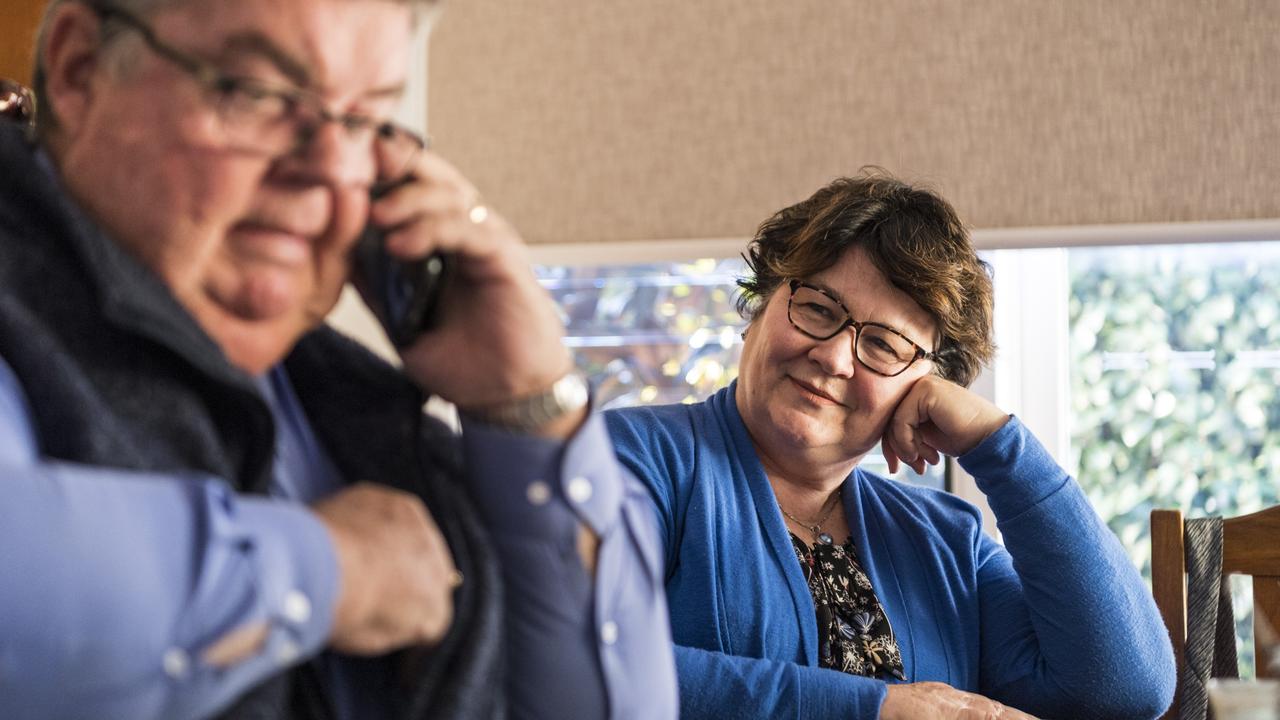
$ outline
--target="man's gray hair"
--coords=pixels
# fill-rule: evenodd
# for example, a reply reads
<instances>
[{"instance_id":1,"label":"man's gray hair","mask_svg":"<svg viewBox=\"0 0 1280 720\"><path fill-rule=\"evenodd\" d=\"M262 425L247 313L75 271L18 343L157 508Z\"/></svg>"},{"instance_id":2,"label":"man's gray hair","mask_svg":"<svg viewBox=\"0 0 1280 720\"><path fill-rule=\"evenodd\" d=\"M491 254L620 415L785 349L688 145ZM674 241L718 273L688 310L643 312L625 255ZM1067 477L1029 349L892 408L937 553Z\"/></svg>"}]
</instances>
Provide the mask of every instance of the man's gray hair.
<instances>
[{"instance_id":1,"label":"man's gray hair","mask_svg":"<svg viewBox=\"0 0 1280 720\"><path fill-rule=\"evenodd\" d=\"M38 136L45 137L49 131L57 127L57 120L45 99L46 79L43 57L52 18L60 7L70 2L83 2L83 0L50 0L38 29L36 38L33 79L33 89L37 102L36 128ZM190 0L110 0L106 4L143 19L166 6L179 5ZM393 0L414 6L414 23L426 21L428 12L433 12L441 6L443 0ZM104 26L103 35L104 44L108 42L115 31Z\"/></svg>"}]
</instances>

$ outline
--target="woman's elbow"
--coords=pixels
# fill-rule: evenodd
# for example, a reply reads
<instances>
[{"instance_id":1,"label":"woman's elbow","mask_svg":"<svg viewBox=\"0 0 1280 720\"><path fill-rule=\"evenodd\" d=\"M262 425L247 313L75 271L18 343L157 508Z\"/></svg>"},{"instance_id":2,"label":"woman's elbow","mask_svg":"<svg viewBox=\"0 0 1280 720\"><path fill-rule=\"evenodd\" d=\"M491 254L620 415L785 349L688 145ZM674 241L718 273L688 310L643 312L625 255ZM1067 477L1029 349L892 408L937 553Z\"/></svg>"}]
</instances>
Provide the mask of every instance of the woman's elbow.
<instances>
[{"instance_id":1,"label":"woman's elbow","mask_svg":"<svg viewBox=\"0 0 1280 720\"><path fill-rule=\"evenodd\" d=\"M1113 680L1112 702L1101 717L1112 718L1116 720L1154 720L1164 714L1173 703L1177 685L1177 672L1171 645L1165 636L1160 643L1153 643L1149 652L1143 654L1147 659L1123 669Z\"/></svg>"}]
</instances>

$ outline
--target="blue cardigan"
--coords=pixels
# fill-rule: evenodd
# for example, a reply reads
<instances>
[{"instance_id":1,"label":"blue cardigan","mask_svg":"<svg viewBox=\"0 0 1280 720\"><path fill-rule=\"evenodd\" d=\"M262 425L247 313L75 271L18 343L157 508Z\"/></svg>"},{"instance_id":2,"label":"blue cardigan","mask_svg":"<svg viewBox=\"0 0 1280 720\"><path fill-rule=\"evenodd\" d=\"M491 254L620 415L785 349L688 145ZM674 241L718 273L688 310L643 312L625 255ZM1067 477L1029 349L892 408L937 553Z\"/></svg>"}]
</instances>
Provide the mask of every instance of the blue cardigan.
<instances>
[{"instance_id":1,"label":"blue cardigan","mask_svg":"<svg viewBox=\"0 0 1280 720\"><path fill-rule=\"evenodd\" d=\"M873 583L897 636L909 682L937 681L993 698L1044 718L1155 718L1170 704L1176 681L1171 646L1151 596L1115 537L1091 509L1082 491L1016 418L958 460L987 495L1006 546L1002 547L981 532L981 515L972 505L944 492L902 484L856 469L844 484L842 498L860 562ZM734 403L734 384L700 404L614 410L605 415L620 458L650 489L665 547L665 571L684 718L877 718L886 692L884 682L817 667L815 610L770 486Z\"/></svg>"}]
</instances>

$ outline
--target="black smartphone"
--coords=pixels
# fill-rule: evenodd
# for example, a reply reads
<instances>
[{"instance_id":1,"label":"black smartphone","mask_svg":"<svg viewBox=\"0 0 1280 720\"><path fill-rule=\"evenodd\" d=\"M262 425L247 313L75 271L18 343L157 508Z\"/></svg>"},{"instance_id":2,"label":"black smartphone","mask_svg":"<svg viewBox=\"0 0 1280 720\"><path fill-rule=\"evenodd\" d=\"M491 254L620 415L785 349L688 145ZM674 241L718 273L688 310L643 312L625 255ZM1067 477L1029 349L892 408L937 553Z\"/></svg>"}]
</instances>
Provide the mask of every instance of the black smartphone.
<instances>
[{"instance_id":1,"label":"black smartphone","mask_svg":"<svg viewBox=\"0 0 1280 720\"><path fill-rule=\"evenodd\" d=\"M439 319L440 303L452 266L449 254L438 252L416 261L403 261L388 254L385 248L384 235L378 228L367 226L354 249L353 272L358 274L364 287L367 301L394 345L398 348L407 347L436 325ZM401 183L376 186L371 193L374 200L391 191Z\"/></svg>"}]
</instances>

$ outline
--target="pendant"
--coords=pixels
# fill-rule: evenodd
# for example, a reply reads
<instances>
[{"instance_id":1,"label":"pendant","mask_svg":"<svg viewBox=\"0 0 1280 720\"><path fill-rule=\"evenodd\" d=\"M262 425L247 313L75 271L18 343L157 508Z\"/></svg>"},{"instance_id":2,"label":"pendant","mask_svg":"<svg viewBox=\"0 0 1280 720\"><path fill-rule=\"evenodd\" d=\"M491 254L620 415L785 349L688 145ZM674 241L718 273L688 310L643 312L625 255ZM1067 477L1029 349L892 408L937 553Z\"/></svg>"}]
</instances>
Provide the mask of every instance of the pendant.
<instances>
[{"instance_id":1,"label":"pendant","mask_svg":"<svg viewBox=\"0 0 1280 720\"><path fill-rule=\"evenodd\" d=\"M822 532L818 534L817 538L819 542L825 545L829 545L833 544L833 538L827 532Z\"/></svg>"}]
</instances>

